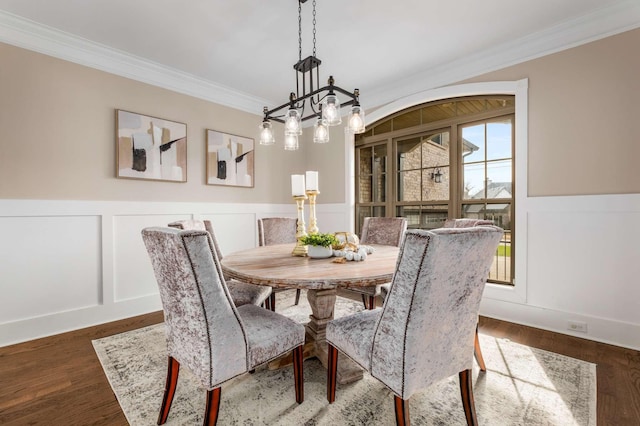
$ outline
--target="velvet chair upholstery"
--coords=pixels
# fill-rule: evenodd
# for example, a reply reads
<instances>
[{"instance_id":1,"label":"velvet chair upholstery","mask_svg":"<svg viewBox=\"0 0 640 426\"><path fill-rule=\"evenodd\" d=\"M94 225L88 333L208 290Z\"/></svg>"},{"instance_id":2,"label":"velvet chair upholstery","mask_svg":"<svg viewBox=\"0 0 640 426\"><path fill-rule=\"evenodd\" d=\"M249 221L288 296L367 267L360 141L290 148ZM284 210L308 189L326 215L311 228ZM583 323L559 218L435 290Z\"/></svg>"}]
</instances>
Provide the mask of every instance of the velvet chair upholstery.
<instances>
[{"instance_id":1,"label":"velvet chair upholstery","mask_svg":"<svg viewBox=\"0 0 640 426\"><path fill-rule=\"evenodd\" d=\"M407 222L405 218L399 217L390 218L386 217L366 217L364 220L360 240L360 244L376 244L394 246L400 246L407 228ZM383 284L373 287L351 288L347 291L355 292L361 295L365 309L375 309L375 298L381 293L383 285L388 287L391 284Z\"/></svg>"},{"instance_id":2,"label":"velvet chair upholstery","mask_svg":"<svg viewBox=\"0 0 640 426\"><path fill-rule=\"evenodd\" d=\"M267 218L258 219L257 224L258 228L259 244L261 246L275 245L279 244L296 243L297 225L297 219L293 218L275 217ZM269 305L271 310L275 311L275 293L288 289L273 287ZM301 289L296 289L295 305L298 305L301 292Z\"/></svg>"},{"instance_id":3,"label":"velvet chair upholstery","mask_svg":"<svg viewBox=\"0 0 640 426\"><path fill-rule=\"evenodd\" d=\"M304 342L305 331L303 326L283 316L252 304L247 304L237 307L233 304L225 282L211 236L207 231L184 231L173 228L147 228L142 231L142 237L150 257L159 288L164 314L168 356L167 382L157 424L164 424L167 419L176 387L180 365L186 366L200 382L207 392L204 425L216 425L223 383L293 350L296 401L300 403L304 400L302 368L302 346Z\"/></svg>"},{"instance_id":4,"label":"velvet chair upholstery","mask_svg":"<svg viewBox=\"0 0 640 426\"><path fill-rule=\"evenodd\" d=\"M236 307L248 304L252 304L260 306L264 304L269 310L270 296L272 292L271 287L251 284L232 279L225 276L225 280L232 299ZM206 230L211 236L213 243L214 249L219 260L223 260L223 255L215 235L212 224L209 220L184 220L173 222L168 224L169 227L186 230Z\"/></svg>"},{"instance_id":5,"label":"velvet chair upholstery","mask_svg":"<svg viewBox=\"0 0 640 426\"><path fill-rule=\"evenodd\" d=\"M501 228L490 226L467 228L442 228L430 231L418 230L407 230L400 252L390 292L382 309L364 311L328 322L325 336L329 345L327 396L330 403L335 401L337 358L338 350L356 362L393 392L397 424L409 424L409 399L414 393L456 373L459 375L464 410L468 425L477 425L473 398L471 372L473 360L474 342L479 306L493 257L503 233Z\"/></svg>"},{"instance_id":6,"label":"velvet chair upholstery","mask_svg":"<svg viewBox=\"0 0 640 426\"><path fill-rule=\"evenodd\" d=\"M443 228L467 228L469 227L493 225L493 221L489 220L468 218L458 218L454 219L449 219L445 221ZM474 341L475 347L474 354L481 371L486 371L486 365L482 353L478 336L477 330L476 328L475 343ZM381 287L381 299L385 300L390 288L390 284L383 284Z\"/></svg>"}]
</instances>

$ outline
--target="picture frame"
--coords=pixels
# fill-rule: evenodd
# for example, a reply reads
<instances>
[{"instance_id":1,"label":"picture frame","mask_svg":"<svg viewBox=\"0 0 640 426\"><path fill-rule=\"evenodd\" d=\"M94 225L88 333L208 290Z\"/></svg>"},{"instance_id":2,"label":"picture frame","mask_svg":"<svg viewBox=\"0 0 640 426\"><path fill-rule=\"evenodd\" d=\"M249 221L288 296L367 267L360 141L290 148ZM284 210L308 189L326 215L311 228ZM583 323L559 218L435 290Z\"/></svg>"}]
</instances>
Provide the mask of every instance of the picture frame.
<instances>
[{"instance_id":1,"label":"picture frame","mask_svg":"<svg viewBox=\"0 0 640 426\"><path fill-rule=\"evenodd\" d=\"M255 143L254 139L213 130L207 128L206 133L206 183L210 185L216 185L231 186L253 188L255 183Z\"/></svg>"},{"instance_id":2,"label":"picture frame","mask_svg":"<svg viewBox=\"0 0 640 426\"><path fill-rule=\"evenodd\" d=\"M124 110L116 109L116 178L138 179L173 182L187 182L187 124Z\"/></svg>"}]
</instances>

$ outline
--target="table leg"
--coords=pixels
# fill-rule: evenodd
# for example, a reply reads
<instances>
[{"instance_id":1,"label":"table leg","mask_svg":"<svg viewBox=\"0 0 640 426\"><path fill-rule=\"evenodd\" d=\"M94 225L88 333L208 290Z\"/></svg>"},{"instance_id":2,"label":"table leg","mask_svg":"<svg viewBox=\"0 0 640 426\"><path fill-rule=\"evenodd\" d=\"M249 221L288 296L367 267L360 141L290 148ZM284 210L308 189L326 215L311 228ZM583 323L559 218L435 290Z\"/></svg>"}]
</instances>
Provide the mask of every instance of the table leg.
<instances>
[{"instance_id":1,"label":"table leg","mask_svg":"<svg viewBox=\"0 0 640 426\"><path fill-rule=\"evenodd\" d=\"M312 310L309 323L307 325L307 333L312 337L315 342L315 355L321 362L325 368L327 368L328 354L326 339L326 326L329 321L333 319L337 292L337 289L325 289L321 290L307 290L307 297ZM363 371L359 366L344 355L340 354L338 360L337 382L340 384L350 383L363 378Z\"/></svg>"}]
</instances>

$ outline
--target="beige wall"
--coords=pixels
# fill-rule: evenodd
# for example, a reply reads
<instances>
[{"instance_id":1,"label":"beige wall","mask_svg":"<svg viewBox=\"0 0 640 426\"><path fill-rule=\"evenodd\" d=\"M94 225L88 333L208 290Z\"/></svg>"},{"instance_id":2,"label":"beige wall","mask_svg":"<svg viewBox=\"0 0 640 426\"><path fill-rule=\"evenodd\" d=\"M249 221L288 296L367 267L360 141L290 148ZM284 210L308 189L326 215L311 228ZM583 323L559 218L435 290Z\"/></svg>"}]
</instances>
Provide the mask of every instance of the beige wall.
<instances>
[{"instance_id":1,"label":"beige wall","mask_svg":"<svg viewBox=\"0 0 640 426\"><path fill-rule=\"evenodd\" d=\"M318 203L339 203L345 201L344 167L345 161L343 126L331 129L331 143L312 144L310 128L304 132L300 151L284 152L279 138L277 146L264 147L257 144L259 116L243 112L5 44L0 44L0 130L0 198L177 201L261 202L290 203L290 174L319 170L321 191ZM528 196L640 193L640 168L635 164L640 155L640 132L634 124L640 117L640 104L636 99L640 93L640 56L635 53L640 43L640 30L634 30L477 77L468 81L480 81L529 79L529 163ZM186 123L188 127L188 182L183 184L120 179L115 178L114 109L123 109ZM256 138L256 182L254 190L205 185L205 128Z\"/></svg>"},{"instance_id":2,"label":"beige wall","mask_svg":"<svg viewBox=\"0 0 640 426\"><path fill-rule=\"evenodd\" d=\"M11 199L139 200L150 201L287 203L291 201L289 176L304 159L304 151L285 152L281 146L263 147L258 144L258 127L261 117L44 55L5 44L0 44L0 198ZM115 178L115 109L121 109L180 122L187 124L188 183L174 183ZM256 142L255 189L205 185L205 132L207 128L253 138Z\"/></svg>"},{"instance_id":3,"label":"beige wall","mask_svg":"<svg viewBox=\"0 0 640 426\"><path fill-rule=\"evenodd\" d=\"M637 51L640 44L640 28L584 45L510 67L469 80L475 82L529 78L528 196L539 196L640 193L640 101L640 56Z\"/></svg>"}]
</instances>

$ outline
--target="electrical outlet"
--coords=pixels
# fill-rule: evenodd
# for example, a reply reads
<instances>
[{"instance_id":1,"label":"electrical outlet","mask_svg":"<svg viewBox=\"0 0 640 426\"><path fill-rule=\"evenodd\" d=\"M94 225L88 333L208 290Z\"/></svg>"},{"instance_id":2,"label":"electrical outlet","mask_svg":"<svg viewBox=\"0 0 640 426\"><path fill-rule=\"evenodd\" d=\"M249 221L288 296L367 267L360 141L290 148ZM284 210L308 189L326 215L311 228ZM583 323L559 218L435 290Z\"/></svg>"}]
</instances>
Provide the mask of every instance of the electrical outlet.
<instances>
[{"instance_id":1,"label":"electrical outlet","mask_svg":"<svg viewBox=\"0 0 640 426\"><path fill-rule=\"evenodd\" d=\"M586 322L574 321L570 321L572 320L568 321L567 329L571 331L587 333L587 324Z\"/></svg>"}]
</instances>

